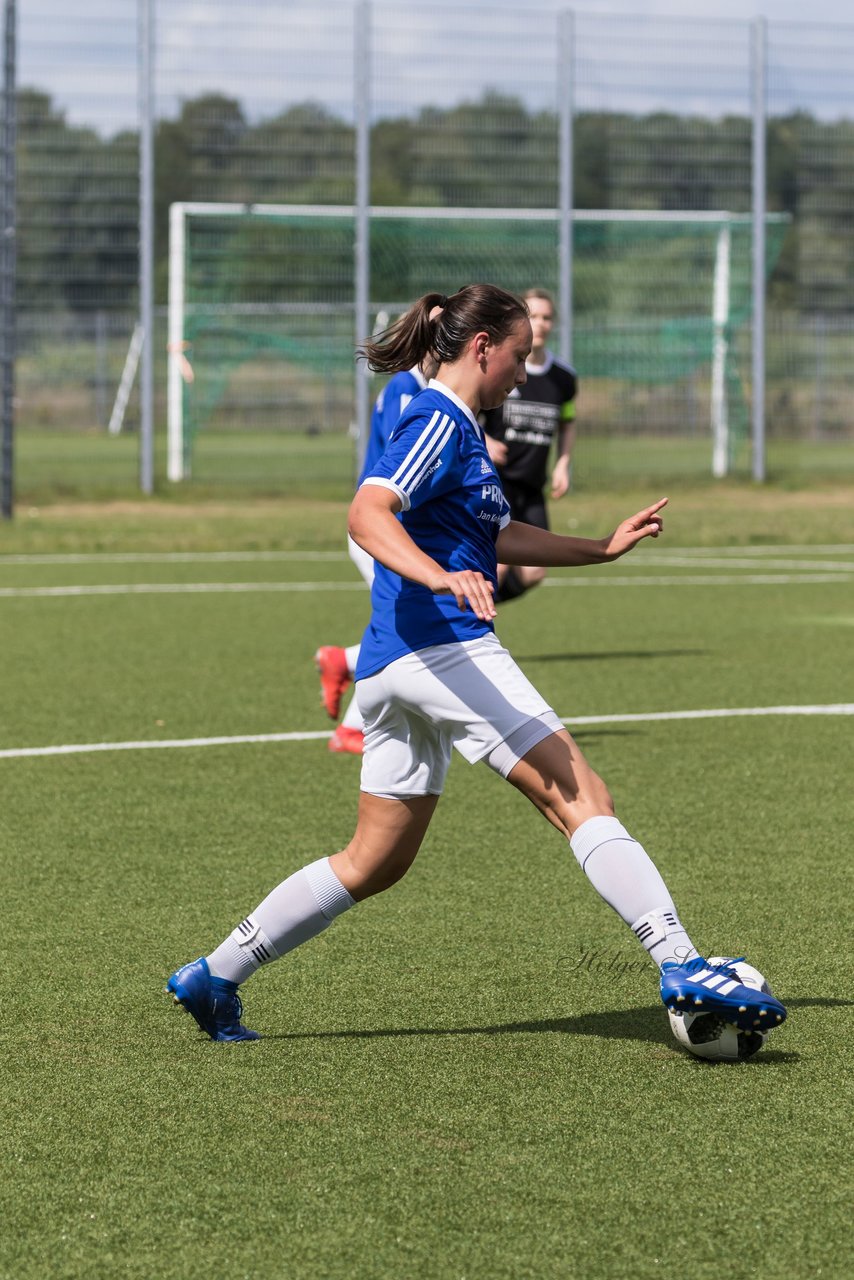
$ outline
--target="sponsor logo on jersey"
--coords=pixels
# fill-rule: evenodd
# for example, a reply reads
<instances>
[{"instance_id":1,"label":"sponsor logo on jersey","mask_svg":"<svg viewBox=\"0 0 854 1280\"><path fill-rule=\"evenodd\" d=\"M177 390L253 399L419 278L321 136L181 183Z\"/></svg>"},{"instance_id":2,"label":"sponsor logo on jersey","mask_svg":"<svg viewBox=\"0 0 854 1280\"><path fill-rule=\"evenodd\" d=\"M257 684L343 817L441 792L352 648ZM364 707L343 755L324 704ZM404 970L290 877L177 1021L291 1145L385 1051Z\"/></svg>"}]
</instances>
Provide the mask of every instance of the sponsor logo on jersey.
<instances>
[{"instance_id":1,"label":"sponsor logo on jersey","mask_svg":"<svg viewBox=\"0 0 854 1280\"><path fill-rule=\"evenodd\" d=\"M413 486L413 490L419 486L433 474L442 466L442 458L438 457L433 463L416 481Z\"/></svg>"},{"instance_id":2,"label":"sponsor logo on jersey","mask_svg":"<svg viewBox=\"0 0 854 1280\"><path fill-rule=\"evenodd\" d=\"M539 431L529 430L518 430L512 427L508 427L505 432L505 441L515 443L521 443L542 446L550 446L552 439L552 434Z\"/></svg>"}]
</instances>

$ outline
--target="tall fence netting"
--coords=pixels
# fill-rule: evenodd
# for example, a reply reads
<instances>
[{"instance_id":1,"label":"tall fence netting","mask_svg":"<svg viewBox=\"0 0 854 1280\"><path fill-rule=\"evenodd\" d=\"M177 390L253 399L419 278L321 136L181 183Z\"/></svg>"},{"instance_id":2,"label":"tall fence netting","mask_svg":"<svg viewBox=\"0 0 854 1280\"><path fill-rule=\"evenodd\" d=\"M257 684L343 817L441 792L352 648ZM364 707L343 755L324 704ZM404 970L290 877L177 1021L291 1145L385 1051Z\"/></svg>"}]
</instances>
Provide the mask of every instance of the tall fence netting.
<instances>
[{"instance_id":1,"label":"tall fence netting","mask_svg":"<svg viewBox=\"0 0 854 1280\"><path fill-rule=\"evenodd\" d=\"M177 5L155 0L156 467L165 474L169 206L178 201L351 205L356 197L357 77L367 74L372 205L530 213L559 204L560 118L571 81L574 204L578 211L748 214L751 206L753 24L691 17L646 18L573 12L568 46L566 16L544 0L520 22L517 5L455 5L266 3ZM131 394L119 435L108 430L138 311L139 126L136 82L138 25L136 0L103 0L95 28L82 26L59 0L33 0L21 8L18 107L18 486L25 492L105 492L136 485L137 396ZM353 227L323 223L282 248L280 228L219 227L220 254L187 317L194 378L186 393L198 436L193 476L201 482L346 490L353 477ZM854 153L854 26L767 23L767 202L781 220L768 222L767 424L770 474L852 474L854 432L848 406L854 362L854 233L849 213ZM579 220L574 228L572 356L580 374L578 482L606 485L619 471L671 467L673 476L708 473L712 235L677 226L626 235ZM511 288L557 284L555 227L509 218L504 226L461 216L459 222L376 221L371 234L371 324L431 288L451 289L486 273ZM734 467L746 473L751 360L746 225L734 221L726 389Z\"/></svg>"}]
</instances>

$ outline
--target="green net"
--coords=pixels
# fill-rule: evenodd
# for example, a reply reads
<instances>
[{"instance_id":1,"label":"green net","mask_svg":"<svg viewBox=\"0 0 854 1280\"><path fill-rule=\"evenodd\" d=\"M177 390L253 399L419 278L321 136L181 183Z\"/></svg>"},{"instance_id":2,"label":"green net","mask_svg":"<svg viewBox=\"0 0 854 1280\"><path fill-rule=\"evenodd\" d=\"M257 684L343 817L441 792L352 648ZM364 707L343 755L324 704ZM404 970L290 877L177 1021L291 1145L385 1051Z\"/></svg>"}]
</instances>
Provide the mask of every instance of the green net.
<instances>
[{"instance_id":1,"label":"green net","mask_svg":"<svg viewBox=\"0 0 854 1280\"><path fill-rule=\"evenodd\" d=\"M198 432L325 432L346 430L352 421L355 330L355 221L351 214L247 214L189 216L186 239L184 336L194 377L184 390L184 442L188 456ZM605 218L579 213L573 227L573 358L600 432L623 430L630 415L634 430L677 433L686 431L685 397L691 398L696 429L708 431L712 356L716 339L724 339L727 352L725 379L730 427L737 431L748 422L740 369L746 343L736 341L751 313L751 223L746 217L642 218L611 213ZM559 295L559 230L557 218L469 213L442 217L373 212L370 225L370 325L380 328L422 294L437 290L448 294L471 281L490 281L517 292L536 285ZM766 230L767 270L771 275L788 228L784 218L769 218ZM716 285L724 288L726 318L716 326L713 311ZM561 338L556 329L552 346L559 351Z\"/></svg>"}]
</instances>

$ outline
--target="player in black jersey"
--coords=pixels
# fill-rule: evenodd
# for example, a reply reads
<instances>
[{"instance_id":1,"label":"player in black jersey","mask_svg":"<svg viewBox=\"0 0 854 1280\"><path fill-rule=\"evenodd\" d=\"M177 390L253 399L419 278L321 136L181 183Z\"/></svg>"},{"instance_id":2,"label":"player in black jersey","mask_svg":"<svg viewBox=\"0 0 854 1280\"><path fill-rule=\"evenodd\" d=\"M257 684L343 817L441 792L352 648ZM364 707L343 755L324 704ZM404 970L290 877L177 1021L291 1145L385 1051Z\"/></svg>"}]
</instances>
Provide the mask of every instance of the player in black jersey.
<instances>
[{"instance_id":1,"label":"player in black jersey","mask_svg":"<svg viewBox=\"0 0 854 1280\"><path fill-rule=\"evenodd\" d=\"M556 446L556 455L551 474L550 498L559 499L569 488L571 451L574 443L577 378L574 370L555 358L545 345L554 321L554 305L550 294L542 289L530 289L525 293L533 334L533 346L526 364L527 382L511 394L500 408L486 412L482 417L489 453L497 469L510 506L512 519L549 529L545 492L551 447ZM513 567L500 565L496 602L514 599L543 580L546 570L537 566Z\"/></svg>"}]
</instances>

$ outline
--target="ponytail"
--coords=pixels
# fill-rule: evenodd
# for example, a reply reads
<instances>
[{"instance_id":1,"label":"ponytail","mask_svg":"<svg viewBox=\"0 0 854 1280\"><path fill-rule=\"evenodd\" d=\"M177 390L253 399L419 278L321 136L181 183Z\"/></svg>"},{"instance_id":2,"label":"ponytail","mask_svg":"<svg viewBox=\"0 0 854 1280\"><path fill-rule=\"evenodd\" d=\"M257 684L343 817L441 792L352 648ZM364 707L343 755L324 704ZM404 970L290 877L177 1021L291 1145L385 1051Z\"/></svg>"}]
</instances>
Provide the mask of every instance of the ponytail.
<instances>
[{"instance_id":1,"label":"ponytail","mask_svg":"<svg viewBox=\"0 0 854 1280\"><path fill-rule=\"evenodd\" d=\"M431 313L447 304L447 297L437 293L430 293L422 297L391 325L379 334L375 340L367 340L358 348L357 357L366 359L370 369L376 372L393 373L420 365L433 348L434 331L439 312L430 320Z\"/></svg>"},{"instance_id":2,"label":"ponytail","mask_svg":"<svg viewBox=\"0 0 854 1280\"><path fill-rule=\"evenodd\" d=\"M468 341L479 331L486 331L493 342L498 343L508 336L514 325L528 314L526 303L513 294L488 283L466 286L450 297L437 293L429 293L421 298L375 339L365 341L357 351L357 356L366 360L372 371L393 373L421 365L429 355L439 364L453 363L460 358Z\"/></svg>"}]
</instances>

